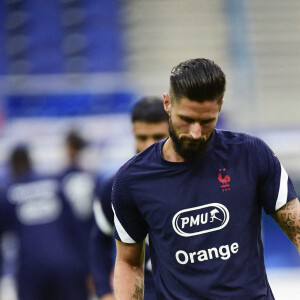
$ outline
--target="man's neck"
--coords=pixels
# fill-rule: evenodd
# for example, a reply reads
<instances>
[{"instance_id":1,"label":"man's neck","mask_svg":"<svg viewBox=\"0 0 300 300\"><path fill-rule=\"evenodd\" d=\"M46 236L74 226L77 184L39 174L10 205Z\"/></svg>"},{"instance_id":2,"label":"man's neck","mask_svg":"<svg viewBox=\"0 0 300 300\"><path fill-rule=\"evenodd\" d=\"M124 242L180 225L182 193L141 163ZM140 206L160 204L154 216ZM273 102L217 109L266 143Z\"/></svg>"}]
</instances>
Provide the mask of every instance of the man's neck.
<instances>
[{"instance_id":1,"label":"man's neck","mask_svg":"<svg viewBox=\"0 0 300 300\"><path fill-rule=\"evenodd\" d=\"M170 136L164 144L162 150L162 154L163 158L167 161L174 162L183 162L185 161L175 150L171 139Z\"/></svg>"}]
</instances>

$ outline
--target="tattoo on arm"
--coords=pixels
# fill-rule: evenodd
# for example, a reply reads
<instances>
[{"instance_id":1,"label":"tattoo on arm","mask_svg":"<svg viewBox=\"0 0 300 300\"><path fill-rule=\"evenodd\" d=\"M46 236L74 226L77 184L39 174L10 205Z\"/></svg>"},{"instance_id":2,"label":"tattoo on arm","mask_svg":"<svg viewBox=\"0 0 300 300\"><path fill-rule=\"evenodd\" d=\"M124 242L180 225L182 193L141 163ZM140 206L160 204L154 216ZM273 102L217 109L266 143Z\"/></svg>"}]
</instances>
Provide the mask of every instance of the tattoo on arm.
<instances>
[{"instance_id":1,"label":"tattoo on arm","mask_svg":"<svg viewBox=\"0 0 300 300\"><path fill-rule=\"evenodd\" d=\"M136 276L135 283L135 291L133 295L132 294L133 298L133 299L142 300L143 300L144 296L144 283L142 279L137 277Z\"/></svg>"},{"instance_id":2,"label":"tattoo on arm","mask_svg":"<svg viewBox=\"0 0 300 300\"><path fill-rule=\"evenodd\" d=\"M297 198L295 199L290 201L283 207L272 215L274 219L286 234L289 238L295 245L300 253L300 204L298 199Z\"/></svg>"}]
</instances>

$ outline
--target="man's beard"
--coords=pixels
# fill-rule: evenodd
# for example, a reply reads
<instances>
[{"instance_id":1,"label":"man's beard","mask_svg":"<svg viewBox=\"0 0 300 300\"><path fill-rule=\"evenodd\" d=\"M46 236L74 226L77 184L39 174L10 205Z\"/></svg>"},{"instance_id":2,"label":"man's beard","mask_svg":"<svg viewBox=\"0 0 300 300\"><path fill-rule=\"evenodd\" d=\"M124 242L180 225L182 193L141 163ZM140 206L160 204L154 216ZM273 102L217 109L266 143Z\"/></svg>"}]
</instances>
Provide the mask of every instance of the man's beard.
<instances>
[{"instance_id":1,"label":"man's beard","mask_svg":"<svg viewBox=\"0 0 300 300\"><path fill-rule=\"evenodd\" d=\"M170 117L169 122L169 134L173 144L173 146L177 154L178 154L185 160L192 160L198 157L202 156L208 151L212 134L210 134L209 138L205 140L205 137L200 137L199 139L195 140L191 138L185 136L181 138L179 138L177 134L171 119Z\"/></svg>"}]
</instances>

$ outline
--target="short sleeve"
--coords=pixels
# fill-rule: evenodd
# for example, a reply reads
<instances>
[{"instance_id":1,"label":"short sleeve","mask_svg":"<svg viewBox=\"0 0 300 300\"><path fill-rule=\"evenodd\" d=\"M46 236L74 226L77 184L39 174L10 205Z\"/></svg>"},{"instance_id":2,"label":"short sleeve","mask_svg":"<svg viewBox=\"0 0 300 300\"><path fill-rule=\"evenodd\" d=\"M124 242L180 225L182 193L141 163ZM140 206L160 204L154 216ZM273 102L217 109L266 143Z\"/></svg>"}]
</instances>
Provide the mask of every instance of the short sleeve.
<instances>
[{"instance_id":1,"label":"short sleeve","mask_svg":"<svg viewBox=\"0 0 300 300\"><path fill-rule=\"evenodd\" d=\"M270 214L276 211L286 204L289 201L297 197L297 195L293 186L292 182L284 168L277 157L269 147L261 139L256 139L255 144L259 173L258 183L259 187L258 191L259 193L259 197L266 213Z\"/></svg>"},{"instance_id":2,"label":"short sleeve","mask_svg":"<svg viewBox=\"0 0 300 300\"><path fill-rule=\"evenodd\" d=\"M147 234L147 226L137 206L131 193L129 184L128 179L127 169L121 168L117 174L114 181L112 192L112 208L114 212L114 236L116 239L125 243L136 243L144 240Z\"/></svg>"},{"instance_id":3,"label":"short sleeve","mask_svg":"<svg viewBox=\"0 0 300 300\"><path fill-rule=\"evenodd\" d=\"M108 180L103 183L97 182L95 193L95 199L93 205L93 209L96 222L99 230L104 234L108 236L112 237L113 227L113 220L114 218L111 203L111 194L114 176Z\"/></svg>"}]
</instances>

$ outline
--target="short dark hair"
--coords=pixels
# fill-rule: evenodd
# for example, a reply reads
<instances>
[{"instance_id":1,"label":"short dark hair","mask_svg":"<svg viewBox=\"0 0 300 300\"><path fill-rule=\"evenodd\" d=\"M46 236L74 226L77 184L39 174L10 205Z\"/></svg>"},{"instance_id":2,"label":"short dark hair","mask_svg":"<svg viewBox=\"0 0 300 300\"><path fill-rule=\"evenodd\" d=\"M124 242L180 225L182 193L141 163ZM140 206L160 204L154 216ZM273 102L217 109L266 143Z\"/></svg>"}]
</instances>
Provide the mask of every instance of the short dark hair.
<instances>
[{"instance_id":1,"label":"short dark hair","mask_svg":"<svg viewBox=\"0 0 300 300\"><path fill-rule=\"evenodd\" d=\"M77 131L71 131L67 134L66 138L66 142L68 146L76 151L81 151L86 145L86 144L84 140L81 136Z\"/></svg>"},{"instance_id":2,"label":"short dark hair","mask_svg":"<svg viewBox=\"0 0 300 300\"><path fill-rule=\"evenodd\" d=\"M152 96L147 96L149 97L144 97L137 102L133 108L131 115L131 119L132 123L139 121L149 123L156 123L165 121L169 121L169 117L165 110L164 111L163 99L158 97Z\"/></svg>"},{"instance_id":3,"label":"short dark hair","mask_svg":"<svg viewBox=\"0 0 300 300\"><path fill-rule=\"evenodd\" d=\"M23 175L31 171L32 169L32 164L28 149L25 145L17 145L12 150L10 154L9 160L9 164L11 172L14 177L18 177Z\"/></svg>"},{"instance_id":4,"label":"short dark hair","mask_svg":"<svg viewBox=\"0 0 300 300\"><path fill-rule=\"evenodd\" d=\"M225 93L226 81L225 75L220 67L211 60L202 58L197 58L195 59L191 59L180 63L172 69L170 79L170 94L177 100L178 100L184 97L194 101L202 102L206 100L217 100L220 104Z\"/></svg>"}]
</instances>

